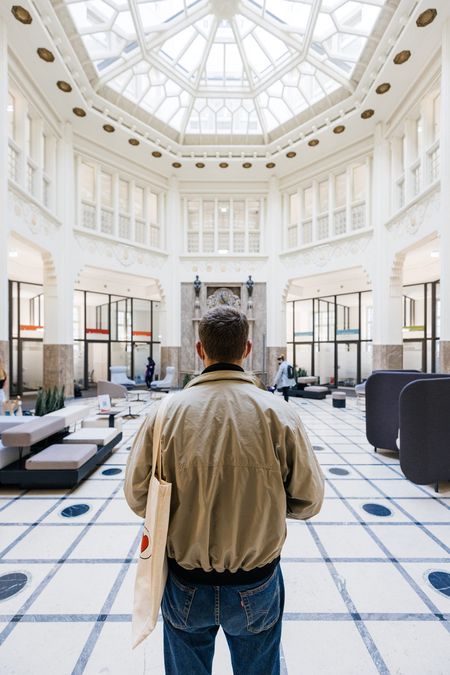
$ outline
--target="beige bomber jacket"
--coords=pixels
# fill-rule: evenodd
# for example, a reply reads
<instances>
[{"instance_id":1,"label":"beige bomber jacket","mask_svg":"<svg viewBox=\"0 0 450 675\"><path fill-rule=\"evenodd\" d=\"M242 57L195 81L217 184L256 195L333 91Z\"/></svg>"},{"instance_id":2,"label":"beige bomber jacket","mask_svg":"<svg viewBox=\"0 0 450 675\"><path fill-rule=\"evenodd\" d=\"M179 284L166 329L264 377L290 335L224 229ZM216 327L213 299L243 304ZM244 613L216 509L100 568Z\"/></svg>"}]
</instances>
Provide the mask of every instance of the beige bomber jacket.
<instances>
[{"instance_id":1,"label":"beige bomber jacket","mask_svg":"<svg viewBox=\"0 0 450 675\"><path fill-rule=\"evenodd\" d=\"M267 564L280 555L286 534L285 518L307 519L319 512L323 501L324 483L322 474L301 421L298 407L258 387L253 376L240 371L224 370L203 374L192 380L185 389L172 395L163 425L162 438L163 478L172 484L171 507L167 551L184 568L223 571L250 570ZM136 436L128 461L125 479L125 496L131 509L140 516L144 517L152 462L152 432L159 404L154 404Z\"/></svg>"}]
</instances>

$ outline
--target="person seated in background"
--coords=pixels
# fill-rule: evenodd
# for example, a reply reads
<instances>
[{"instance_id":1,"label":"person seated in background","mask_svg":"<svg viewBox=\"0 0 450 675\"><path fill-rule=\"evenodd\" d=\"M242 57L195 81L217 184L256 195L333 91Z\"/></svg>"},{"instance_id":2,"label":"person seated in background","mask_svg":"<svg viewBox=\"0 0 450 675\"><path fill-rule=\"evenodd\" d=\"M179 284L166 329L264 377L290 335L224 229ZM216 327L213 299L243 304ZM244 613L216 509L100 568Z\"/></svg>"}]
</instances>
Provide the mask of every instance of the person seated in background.
<instances>
[{"instance_id":1,"label":"person seated in background","mask_svg":"<svg viewBox=\"0 0 450 675\"><path fill-rule=\"evenodd\" d=\"M286 361L285 356L282 354L277 357L279 365L274 384L274 387L282 391L284 399L287 403L289 400L289 389L295 385L294 371L292 365Z\"/></svg>"}]
</instances>

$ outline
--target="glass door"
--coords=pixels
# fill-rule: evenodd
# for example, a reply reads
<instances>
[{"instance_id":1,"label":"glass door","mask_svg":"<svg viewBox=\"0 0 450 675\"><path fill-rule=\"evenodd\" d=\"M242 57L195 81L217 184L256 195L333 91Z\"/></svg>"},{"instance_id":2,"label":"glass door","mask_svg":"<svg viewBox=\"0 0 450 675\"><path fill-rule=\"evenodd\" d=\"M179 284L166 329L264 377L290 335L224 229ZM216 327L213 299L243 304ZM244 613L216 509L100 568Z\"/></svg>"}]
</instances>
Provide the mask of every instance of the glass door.
<instances>
[{"instance_id":1,"label":"glass door","mask_svg":"<svg viewBox=\"0 0 450 675\"><path fill-rule=\"evenodd\" d=\"M339 342L337 345L337 386L342 387L353 387L359 382L358 365L358 342Z\"/></svg>"},{"instance_id":2,"label":"glass door","mask_svg":"<svg viewBox=\"0 0 450 675\"><path fill-rule=\"evenodd\" d=\"M108 343L102 342L89 341L87 344L87 371L88 387L93 386L100 380L109 380L108 363Z\"/></svg>"}]
</instances>

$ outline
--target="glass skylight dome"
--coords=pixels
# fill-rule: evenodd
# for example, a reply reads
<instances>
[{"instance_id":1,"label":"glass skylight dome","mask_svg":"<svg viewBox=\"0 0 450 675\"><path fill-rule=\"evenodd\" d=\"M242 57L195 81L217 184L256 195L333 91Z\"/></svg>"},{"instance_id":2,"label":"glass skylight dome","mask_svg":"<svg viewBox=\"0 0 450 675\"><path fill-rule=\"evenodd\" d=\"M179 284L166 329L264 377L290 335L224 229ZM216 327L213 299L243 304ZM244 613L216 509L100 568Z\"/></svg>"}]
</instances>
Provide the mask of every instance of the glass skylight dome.
<instances>
[{"instance_id":1,"label":"glass skylight dome","mask_svg":"<svg viewBox=\"0 0 450 675\"><path fill-rule=\"evenodd\" d=\"M89 74L98 93L159 128L180 143L226 135L242 142L269 141L287 131L299 115L318 112L348 96L356 88L355 73L386 0L64 0L93 68Z\"/></svg>"}]
</instances>

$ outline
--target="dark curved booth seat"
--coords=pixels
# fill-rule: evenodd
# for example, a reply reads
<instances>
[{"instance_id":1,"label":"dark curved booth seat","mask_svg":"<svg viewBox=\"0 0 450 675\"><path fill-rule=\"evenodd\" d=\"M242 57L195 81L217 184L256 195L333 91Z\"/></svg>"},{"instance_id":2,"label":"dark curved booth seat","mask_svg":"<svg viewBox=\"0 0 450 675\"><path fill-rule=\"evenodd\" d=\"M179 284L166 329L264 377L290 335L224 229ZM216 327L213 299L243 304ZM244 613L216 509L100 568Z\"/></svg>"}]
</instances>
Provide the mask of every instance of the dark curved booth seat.
<instances>
[{"instance_id":1,"label":"dark curved booth seat","mask_svg":"<svg viewBox=\"0 0 450 675\"><path fill-rule=\"evenodd\" d=\"M404 387L413 381L435 379L450 379L450 374L421 373L417 371L378 371L369 376L366 383L366 436L368 441L375 449L380 448L398 452L397 441L399 426L399 404L400 394Z\"/></svg>"},{"instance_id":2,"label":"dark curved booth seat","mask_svg":"<svg viewBox=\"0 0 450 675\"><path fill-rule=\"evenodd\" d=\"M437 491L439 481L450 481L450 378L434 376L427 378L416 379L405 386L400 395L399 411L400 423L400 465L403 472L410 481L417 484L426 484L435 483Z\"/></svg>"}]
</instances>

